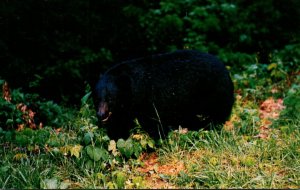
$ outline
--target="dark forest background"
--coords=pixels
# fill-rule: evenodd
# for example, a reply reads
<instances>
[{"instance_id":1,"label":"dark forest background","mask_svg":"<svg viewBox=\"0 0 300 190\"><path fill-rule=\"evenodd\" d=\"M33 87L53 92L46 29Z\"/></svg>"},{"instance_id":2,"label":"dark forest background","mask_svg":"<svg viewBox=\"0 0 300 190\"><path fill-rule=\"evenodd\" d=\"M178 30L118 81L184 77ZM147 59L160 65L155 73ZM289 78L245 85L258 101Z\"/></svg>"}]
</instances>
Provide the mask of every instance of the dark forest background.
<instances>
[{"instance_id":1,"label":"dark forest background","mask_svg":"<svg viewBox=\"0 0 300 190\"><path fill-rule=\"evenodd\" d=\"M85 88L87 84L94 88L100 74L112 65L118 62L134 58L181 49L196 49L217 55L225 64L238 70L248 63L270 64L278 55L287 66L292 67L299 62L300 48L300 0L275 0L253 1L227 0L164 0L160 1L132 0L125 1L121 0L1 0L0 5L0 79L8 81L12 88L19 88L30 93L36 93L45 98L70 105L76 105L80 103L80 99L85 93Z\"/></svg>"}]
</instances>

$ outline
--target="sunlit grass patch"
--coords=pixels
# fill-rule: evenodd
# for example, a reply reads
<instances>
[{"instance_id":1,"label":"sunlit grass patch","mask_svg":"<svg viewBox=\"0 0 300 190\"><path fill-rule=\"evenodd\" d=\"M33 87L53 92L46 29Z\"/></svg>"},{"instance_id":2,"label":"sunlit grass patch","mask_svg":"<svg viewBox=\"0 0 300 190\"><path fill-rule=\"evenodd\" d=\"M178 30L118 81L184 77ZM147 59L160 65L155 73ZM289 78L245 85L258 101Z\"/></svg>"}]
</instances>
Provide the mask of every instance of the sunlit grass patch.
<instances>
[{"instance_id":1,"label":"sunlit grass patch","mask_svg":"<svg viewBox=\"0 0 300 190\"><path fill-rule=\"evenodd\" d=\"M271 135L275 135L270 140L254 138L247 139L235 137L233 133L231 135L218 135L214 132L209 132L211 136L210 140L205 141L208 143L199 146L197 150L192 151L184 150L180 150L181 154L172 150L161 155L161 160L176 159L184 162L185 168L176 178L171 178L171 181L182 187L192 187L199 188L203 187L216 188L288 188L291 180L295 186L299 185L299 171L300 167L299 162L299 133L297 138L289 139L281 139L278 135L278 130ZM216 139L223 143L220 147L212 139Z\"/></svg>"}]
</instances>

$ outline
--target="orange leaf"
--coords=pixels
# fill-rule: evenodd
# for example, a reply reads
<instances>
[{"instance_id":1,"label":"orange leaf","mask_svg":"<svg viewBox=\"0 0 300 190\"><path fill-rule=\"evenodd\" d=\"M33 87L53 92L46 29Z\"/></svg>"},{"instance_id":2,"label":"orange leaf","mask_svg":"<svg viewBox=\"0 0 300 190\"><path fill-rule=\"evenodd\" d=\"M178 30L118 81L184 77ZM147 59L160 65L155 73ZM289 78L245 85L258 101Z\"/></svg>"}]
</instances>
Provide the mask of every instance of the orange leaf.
<instances>
[{"instance_id":1,"label":"orange leaf","mask_svg":"<svg viewBox=\"0 0 300 190\"><path fill-rule=\"evenodd\" d=\"M6 101L10 102L11 100L11 94L9 86L7 82L5 81L2 87L3 97Z\"/></svg>"}]
</instances>

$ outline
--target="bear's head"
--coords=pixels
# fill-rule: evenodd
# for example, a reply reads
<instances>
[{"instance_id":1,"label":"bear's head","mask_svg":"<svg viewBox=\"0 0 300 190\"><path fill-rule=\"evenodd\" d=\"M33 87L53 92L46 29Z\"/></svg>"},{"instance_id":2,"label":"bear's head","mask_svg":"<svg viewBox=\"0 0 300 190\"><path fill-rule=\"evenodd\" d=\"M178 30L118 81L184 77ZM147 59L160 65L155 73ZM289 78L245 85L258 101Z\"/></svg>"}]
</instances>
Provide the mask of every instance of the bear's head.
<instances>
[{"instance_id":1,"label":"bear's head","mask_svg":"<svg viewBox=\"0 0 300 190\"><path fill-rule=\"evenodd\" d=\"M97 114L101 121L104 123L110 122L114 116L126 115L126 110L130 104L131 98L131 87L130 80L128 76L120 75L122 76L117 76L106 74L105 74L101 76L96 88L96 92L98 105ZM114 118L117 119L119 118Z\"/></svg>"}]
</instances>

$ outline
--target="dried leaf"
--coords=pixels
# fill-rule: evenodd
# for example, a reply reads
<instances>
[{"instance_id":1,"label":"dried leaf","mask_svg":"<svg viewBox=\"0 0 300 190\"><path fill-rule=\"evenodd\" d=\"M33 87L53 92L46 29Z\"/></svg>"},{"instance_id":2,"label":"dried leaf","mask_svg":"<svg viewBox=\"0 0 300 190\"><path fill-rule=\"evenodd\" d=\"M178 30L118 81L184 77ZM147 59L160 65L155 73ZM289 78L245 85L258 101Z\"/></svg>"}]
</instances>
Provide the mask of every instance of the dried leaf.
<instances>
[{"instance_id":1,"label":"dried leaf","mask_svg":"<svg viewBox=\"0 0 300 190\"><path fill-rule=\"evenodd\" d=\"M110 142L108 146L108 151L112 151L112 153L115 157L116 156L119 154L118 150L117 152L116 143L114 140L110 140Z\"/></svg>"},{"instance_id":2,"label":"dried leaf","mask_svg":"<svg viewBox=\"0 0 300 190\"><path fill-rule=\"evenodd\" d=\"M15 160L19 160L28 158L27 157L27 155L23 153L19 153L17 154L12 158Z\"/></svg>"},{"instance_id":3,"label":"dried leaf","mask_svg":"<svg viewBox=\"0 0 300 190\"><path fill-rule=\"evenodd\" d=\"M80 145L76 145L73 147L71 147L70 152L72 157L73 155L77 158L79 158L79 154L82 148L82 146Z\"/></svg>"},{"instance_id":4,"label":"dried leaf","mask_svg":"<svg viewBox=\"0 0 300 190\"><path fill-rule=\"evenodd\" d=\"M7 101L10 102L11 100L11 93L8 83L5 81L2 87L3 98Z\"/></svg>"},{"instance_id":5,"label":"dried leaf","mask_svg":"<svg viewBox=\"0 0 300 190\"><path fill-rule=\"evenodd\" d=\"M280 111L284 109L286 107L283 104L283 100L281 99L275 100L271 97L264 101L260 106L260 111L259 109L260 114L260 118L264 119L268 118L273 119L277 119L279 117L280 113Z\"/></svg>"},{"instance_id":6,"label":"dried leaf","mask_svg":"<svg viewBox=\"0 0 300 190\"><path fill-rule=\"evenodd\" d=\"M255 136L253 137L256 138L267 139L269 136L267 133L261 133Z\"/></svg>"}]
</instances>

